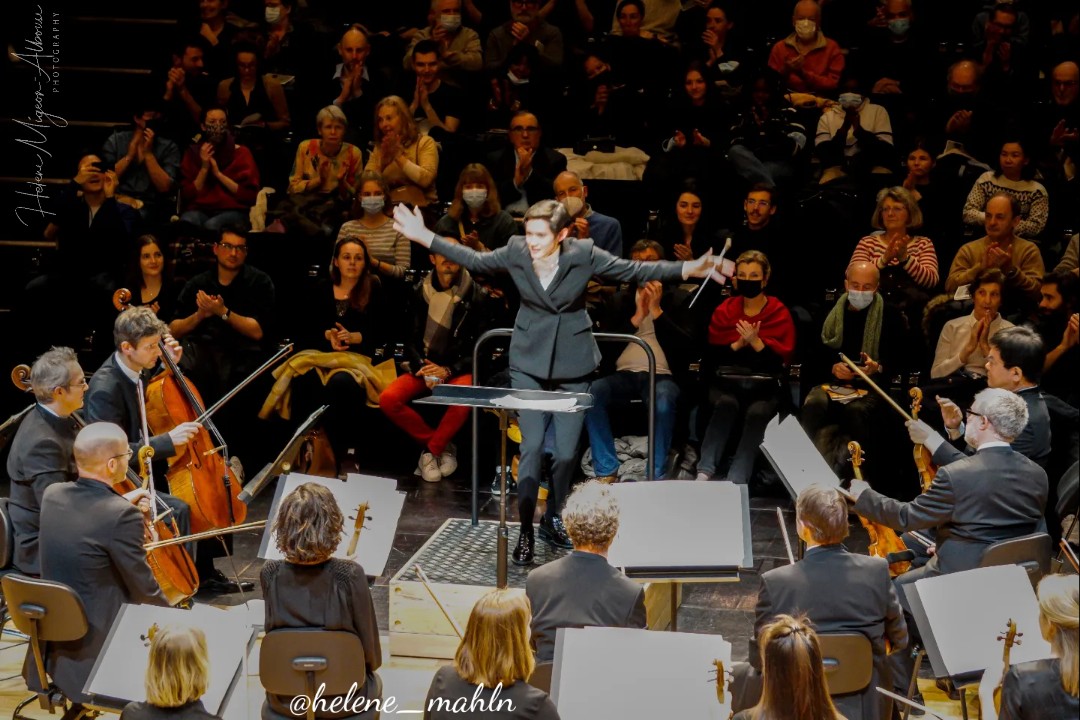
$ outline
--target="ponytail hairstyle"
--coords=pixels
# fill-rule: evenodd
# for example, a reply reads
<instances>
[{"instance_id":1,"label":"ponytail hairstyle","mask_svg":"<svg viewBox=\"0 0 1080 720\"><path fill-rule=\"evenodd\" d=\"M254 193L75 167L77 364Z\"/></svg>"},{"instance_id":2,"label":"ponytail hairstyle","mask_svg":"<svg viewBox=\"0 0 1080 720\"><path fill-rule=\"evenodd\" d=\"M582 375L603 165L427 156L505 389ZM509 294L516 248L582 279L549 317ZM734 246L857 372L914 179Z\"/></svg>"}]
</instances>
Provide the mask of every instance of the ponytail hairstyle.
<instances>
[{"instance_id":1,"label":"ponytail hairstyle","mask_svg":"<svg viewBox=\"0 0 1080 720\"><path fill-rule=\"evenodd\" d=\"M754 720L842 720L829 695L818 638L805 616L778 615L775 620L764 628L758 642L762 660L764 686L761 700L754 710Z\"/></svg>"}]
</instances>

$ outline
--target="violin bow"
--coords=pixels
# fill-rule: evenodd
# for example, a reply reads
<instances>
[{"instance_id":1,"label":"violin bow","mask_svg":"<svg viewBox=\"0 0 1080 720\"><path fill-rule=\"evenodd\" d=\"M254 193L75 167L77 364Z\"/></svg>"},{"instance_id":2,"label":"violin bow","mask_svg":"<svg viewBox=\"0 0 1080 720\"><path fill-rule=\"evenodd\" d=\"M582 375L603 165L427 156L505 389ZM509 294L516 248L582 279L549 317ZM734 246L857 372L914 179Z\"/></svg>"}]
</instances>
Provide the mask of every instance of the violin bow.
<instances>
[{"instance_id":1,"label":"violin bow","mask_svg":"<svg viewBox=\"0 0 1080 720\"><path fill-rule=\"evenodd\" d=\"M459 638L463 640L463 631L458 623L452 615L448 612L428 580L422 568L419 564L415 564L414 567L420 580L431 597L450 624Z\"/></svg>"},{"instance_id":2,"label":"violin bow","mask_svg":"<svg viewBox=\"0 0 1080 720\"><path fill-rule=\"evenodd\" d=\"M211 416L245 387L256 379L270 367L277 363L281 358L289 354L294 350L294 343L290 343L283 347L269 359L215 403L194 420L195 422L202 423L208 420Z\"/></svg>"},{"instance_id":3,"label":"violin bow","mask_svg":"<svg viewBox=\"0 0 1080 720\"><path fill-rule=\"evenodd\" d=\"M849 358L844 353L839 353L840 359L846 364L876 392L885 400L900 414L904 417L906 421L913 421L912 416L897 403L881 388L860 368Z\"/></svg>"},{"instance_id":4,"label":"violin bow","mask_svg":"<svg viewBox=\"0 0 1080 720\"><path fill-rule=\"evenodd\" d=\"M784 543L789 561L790 564L795 564L795 560L792 547L783 513L780 507L776 507L776 512Z\"/></svg>"}]
</instances>

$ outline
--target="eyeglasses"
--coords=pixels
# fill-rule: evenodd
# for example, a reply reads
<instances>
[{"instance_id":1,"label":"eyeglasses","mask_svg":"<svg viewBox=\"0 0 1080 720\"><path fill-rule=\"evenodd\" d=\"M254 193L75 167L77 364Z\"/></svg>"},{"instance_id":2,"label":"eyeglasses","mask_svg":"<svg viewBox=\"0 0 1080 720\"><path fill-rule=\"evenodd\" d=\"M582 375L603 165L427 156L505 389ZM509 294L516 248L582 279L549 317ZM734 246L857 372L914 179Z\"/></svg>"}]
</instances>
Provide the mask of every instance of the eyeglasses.
<instances>
[{"instance_id":1,"label":"eyeglasses","mask_svg":"<svg viewBox=\"0 0 1080 720\"><path fill-rule=\"evenodd\" d=\"M135 452L129 448L126 452L121 454L115 455L110 457L109 460L116 459L124 458L125 461L132 457Z\"/></svg>"},{"instance_id":2,"label":"eyeglasses","mask_svg":"<svg viewBox=\"0 0 1080 720\"><path fill-rule=\"evenodd\" d=\"M80 381L64 386L67 388L81 388L85 389L88 388L88 380L84 377Z\"/></svg>"},{"instance_id":3,"label":"eyeglasses","mask_svg":"<svg viewBox=\"0 0 1080 720\"><path fill-rule=\"evenodd\" d=\"M971 416L980 417L984 417L986 416L982 414L977 412L971 409L967 409L969 410L966 410L966 415L969 419Z\"/></svg>"},{"instance_id":4,"label":"eyeglasses","mask_svg":"<svg viewBox=\"0 0 1080 720\"><path fill-rule=\"evenodd\" d=\"M225 252L236 252L242 254L246 254L249 248L245 245L236 245L224 242L218 242L217 245Z\"/></svg>"},{"instance_id":5,"label":"eyeglasses","mask_svg":"<svg viewBox=\"0 0 1080 720\"><path fill-rule=\"evenodd\" d=\"M526 133L533 134L539 132L540 128L534 125L529 126L515 125L510 128L512 132L522 134Z\"/></svg>"}]
</instances>

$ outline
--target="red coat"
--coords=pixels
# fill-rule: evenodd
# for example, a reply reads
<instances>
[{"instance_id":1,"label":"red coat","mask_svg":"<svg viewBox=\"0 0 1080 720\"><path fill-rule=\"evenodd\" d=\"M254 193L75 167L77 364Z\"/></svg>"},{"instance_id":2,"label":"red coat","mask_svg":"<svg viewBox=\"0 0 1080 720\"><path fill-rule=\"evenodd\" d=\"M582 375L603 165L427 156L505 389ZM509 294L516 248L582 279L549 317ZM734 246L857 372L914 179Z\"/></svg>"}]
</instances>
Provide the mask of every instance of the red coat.
<instances>
[{"instance_id":1,"label":"red coat","mask_svg":"<svg viewBox=\"0 0 1080 720\"><path fill-rule=\"evenodd\" d=\"M773 47L768 60L768 66L781 75L786 86L792 91L814 93L818 94L829 93L836 90L845 65L845 58L836 42L819 33L817 44L806 54L801 74L788 71L785 62L799 55L794 34L776 43Z\"/></svg>"},{"instance_id":2,"label":"red coat","mask_svg":"<svg viewBox=\"0 0 1080 720\"><path fill-rule=\"evenodd\" d=\"M228 210L248 210L254 205L260 186L259 173L251 150L226 139L215 151L215 158L222 173L239 185L235 195L224 188L209 169L202 191L195 189L195 180L201 169L200 143L193 144L186 152L182 160L180 196L183 211L196 210L216 212Z\"/></svg>"},{"instance_id":3,"label":"red coat","mask_svg":"<svg viewBox=\"0 0 1080 720\"><path fill-rule=\"evenodd\" d=\"M765 345L780 357L785 365L791 361L795 350L796 334L794 323L788 310L777 298L770 296L761 312L751 318L744 314L742 296L736 296L727 299L714 310L709 327L708 342L712 345L727 346L739 339L740 335L735 328L739 320L761 324L757 335Z\"/></svg>"}]
</instances>

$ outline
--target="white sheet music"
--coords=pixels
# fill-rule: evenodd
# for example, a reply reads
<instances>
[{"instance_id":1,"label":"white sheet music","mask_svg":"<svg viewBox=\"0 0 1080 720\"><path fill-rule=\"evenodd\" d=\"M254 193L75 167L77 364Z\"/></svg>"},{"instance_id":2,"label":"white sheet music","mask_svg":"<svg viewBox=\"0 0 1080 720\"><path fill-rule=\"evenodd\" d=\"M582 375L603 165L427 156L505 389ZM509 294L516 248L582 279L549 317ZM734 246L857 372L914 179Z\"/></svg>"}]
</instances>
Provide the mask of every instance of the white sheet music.
<instances>
[{"instance_id":1,"label":"white sheet music","mask_svg":"<svg viewBox=\"0 0 1080 720\"><path fill-rule=\"evenodd\" d=\"M553 412L568 411L578 406L575 398L565 399L525 399L508 395L500 398L493 399L492 403L495 407L511 409L546 411Z\"/></svg>"},{"instance_id":2,"label":"white sheet music","mask_svg":"<svg viewBox=\"0 0 1080 720\"><path fill-rule=\"evenodd\" d=\"M817 484L829 487L839 487L840 481L813 444L795 417L789 415L782 423L775 417L767 426L762 447L777 466L781 477L794 497L811 484Z\"/></svg>"},{"instance_id":3,"label":"white sheet music","mask_svg":"<svg viewBox=\"0 0 1080 720\"><path fill-rule=\"evenodd\" d=\"M722 660L727 671L731 669L731 644L718 635L650 631L635 629L589 627L581 629L566 629L561 656L557 655L553 675L553 688L558 685L557 706L561 720L596 720L600 718L693 718L697 720L726 720L730 714L730 692L725 692L725 704L719 704L716 691L714 659Z\"/></svg>"},{"instance_id":4,"label":"white sheet music","mask_svg":"<svg viewBox=\"0 0 1080 720\"><path fill-rule=\"evenodd\" d=\"M347 475L347 481L336 479L292 473L285 476L279 497L284 498L301 484L311 482L327 487L337 500L345 519L341 541L333 556L337 558L353 560L361 565L368 576L379 576L384 571L405 499L405 493L396 491L396 479L354 474ZM277 516L278 502L271 507L259 557L266 559L284 559L277 548L272 528ZM347 552L355 527L357 508L364 502L370 504L354 557L348 557Z\"/></svg>"},{"instance_id":5,"label":"white sheet music","mask_svg":"<svg viewBox=\"0 0 1080 720\"><path fill-rule=\"evenodd\" d=\"M739 487L732 483L720 482L668 481L617 484L610 487L619 500L620 512L619 531L609 550L609 562L616 567L740 567L744 556L742 497Z\"/></svg>"},{"instance_id":6,"label":"white sheet music","mask_svg":"<svg viewBox=\"0 0 1080 720\"><path fill-rule=\"evenodd\" d=\"M1004 634L1009 618L1016 622L1018 632L1023 633L1022 642L1012 648L1010 659L1013 664L1052 657L1050 645L1042 638L1038 622L1039 612L1037 598L1024 569L1016 564L971 570L915 581L948 675L956 675L983 670L995 663L1000 667L1004 644L996 638Z\"/></svg>"}]
</instances>

